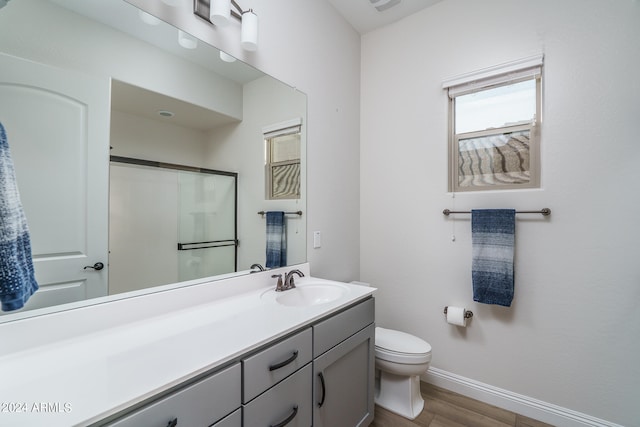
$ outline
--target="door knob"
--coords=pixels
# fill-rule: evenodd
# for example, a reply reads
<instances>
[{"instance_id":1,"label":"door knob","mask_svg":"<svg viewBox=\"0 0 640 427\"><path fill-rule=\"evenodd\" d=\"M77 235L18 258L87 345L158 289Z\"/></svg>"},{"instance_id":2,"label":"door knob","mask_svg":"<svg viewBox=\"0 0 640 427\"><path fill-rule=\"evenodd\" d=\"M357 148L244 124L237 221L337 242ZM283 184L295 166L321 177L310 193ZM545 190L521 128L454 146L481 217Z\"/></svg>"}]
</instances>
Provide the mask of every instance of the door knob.
<instances>
[{"instance_id":1,"label":"door knob","mask_svg":"<svg viewBox=\"0 0 640 427\"><path fill-rule=\"evenodd\" d=\"M93 269L97 271L101 270L104 268L104 264L100 262L96 262L93 266L85 266L84 269L88 269L89 268Z\"/></svg>"}]
</instances>

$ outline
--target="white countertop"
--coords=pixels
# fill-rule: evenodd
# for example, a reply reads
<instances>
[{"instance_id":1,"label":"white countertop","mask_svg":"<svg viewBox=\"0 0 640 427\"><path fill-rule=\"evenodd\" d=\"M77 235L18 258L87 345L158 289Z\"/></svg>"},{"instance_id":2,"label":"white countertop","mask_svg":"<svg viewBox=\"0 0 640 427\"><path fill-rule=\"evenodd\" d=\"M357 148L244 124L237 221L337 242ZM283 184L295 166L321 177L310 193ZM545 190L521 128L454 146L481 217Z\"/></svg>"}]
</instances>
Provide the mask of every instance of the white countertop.
<instances>
[{"instance_id":1,"label":"white countertop","mask_svg":"<svg viewBox=\"0 0 640 427\"><path fill-rule=\"evenodd\" d=\"M224 296L195 305L170 311L86 333L49 342L43 337L44 345L34 345L0 356L0 426L57 426L88 425L203 373L223 365L245 353L370 295L376 289L344 283L348 290L342 297L328 303L302 307L286 307L261 295L274 287L262 285L248 291L245 283L236 295L225 289ZM257 279L250 275L228 281L217 281L210 284L219 288ZM112 303L103 306L98 314L86 309L83 316L104 315L106 308L111 311L110 315L117 316L118 304ZM56 321L47 322L46 316L40 316L41 331L31 333L55 333ZM153 303L149 297L139 297L138 304ZM301 285L312 278L295 278ZM0 324L0 347L5 337ZM170 290L162 298L171 298ZM206 289L200 286L190 292Z\"/></svg>"}]
</instances>

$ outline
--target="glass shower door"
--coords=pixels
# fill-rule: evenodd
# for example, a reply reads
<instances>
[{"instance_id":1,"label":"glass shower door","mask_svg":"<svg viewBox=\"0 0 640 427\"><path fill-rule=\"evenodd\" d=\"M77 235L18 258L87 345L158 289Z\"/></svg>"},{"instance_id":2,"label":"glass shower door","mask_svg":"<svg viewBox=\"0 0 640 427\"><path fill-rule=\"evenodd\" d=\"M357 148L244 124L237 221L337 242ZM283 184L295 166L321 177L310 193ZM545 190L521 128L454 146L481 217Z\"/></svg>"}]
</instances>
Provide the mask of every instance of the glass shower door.
<instances>
[{"instance_id":1,"label":"glass shower door","mask_svg":"<svg viewBox=\"0 0 640 427\"><path fill-rule=\"evenodd\" d=\"M201 173L180 171L178 178L179 193L178 198L178 266L179 281L188 280L235 272L237 255L236 194L236 174L216 173Z\"/></svg>"}]
</instances>

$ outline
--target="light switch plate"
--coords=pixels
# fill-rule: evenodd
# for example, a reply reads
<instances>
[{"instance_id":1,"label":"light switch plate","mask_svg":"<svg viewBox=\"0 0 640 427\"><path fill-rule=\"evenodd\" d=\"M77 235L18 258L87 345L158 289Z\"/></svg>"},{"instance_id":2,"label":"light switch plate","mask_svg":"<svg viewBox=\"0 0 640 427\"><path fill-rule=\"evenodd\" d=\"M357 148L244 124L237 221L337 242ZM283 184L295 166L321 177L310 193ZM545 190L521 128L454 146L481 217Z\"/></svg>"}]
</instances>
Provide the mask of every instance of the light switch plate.
<instances>
[{"instance_id":1,"label":"light switch plate","mask_svg":"<svg viewBox=\"0 0 640 427\"><path fill-rule=\"evenodd\" d=\"M313 248L320 248L322 243L321 240L321 232L319 231L314 231L313 236Z\"/></svg>"}]
</instances>

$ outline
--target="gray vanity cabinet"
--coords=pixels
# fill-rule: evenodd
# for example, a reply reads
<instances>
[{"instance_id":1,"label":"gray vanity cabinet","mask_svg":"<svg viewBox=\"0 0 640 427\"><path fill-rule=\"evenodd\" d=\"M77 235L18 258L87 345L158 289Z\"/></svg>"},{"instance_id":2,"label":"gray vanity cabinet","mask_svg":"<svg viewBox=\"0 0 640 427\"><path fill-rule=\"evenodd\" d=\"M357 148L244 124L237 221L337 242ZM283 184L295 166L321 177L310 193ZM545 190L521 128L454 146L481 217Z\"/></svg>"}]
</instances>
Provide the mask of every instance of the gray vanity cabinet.
<instances>
[{"instance_id":1,"label":"gray vanity cabinet","mask_svg":"<svg viewBox=\"0 0 640 427\"><path fill-rule=\"evenodd\" d=\"M374 414L374 347L375 343L374 308L374 299L368 299L358 305L332 317L314 326L313 397L313 427L348 427L367 426L372 422Z\"/></svg>"},{"instance_id":2,"label":"gray vanity cabinet","mask_svg":"<svg viewBox=\"0 0 640 427\"><path fill-rule=\"evenodd\" d=\"M279 426L296 427L367 427L373 419L374 398L373 394L374 368L374 298L367 299L325 319L303 328L283 339L277 340L242 357L240 362L166 395L106 425L110 427L259 427Z\"/></svg>"},{"instance_id":3,"label":"gray vanity cabinet","mask_svg":"<svg viewBox=\"0 0 640 427\"><path fill-rule=\"evenodd\" d=\"M241 373L240 364L235 364L193 384L185 387L107 425L111 427L163 427L172 426L179 427L183 426L188 427L241 427Z\"/></svg>"}]
</instances>

